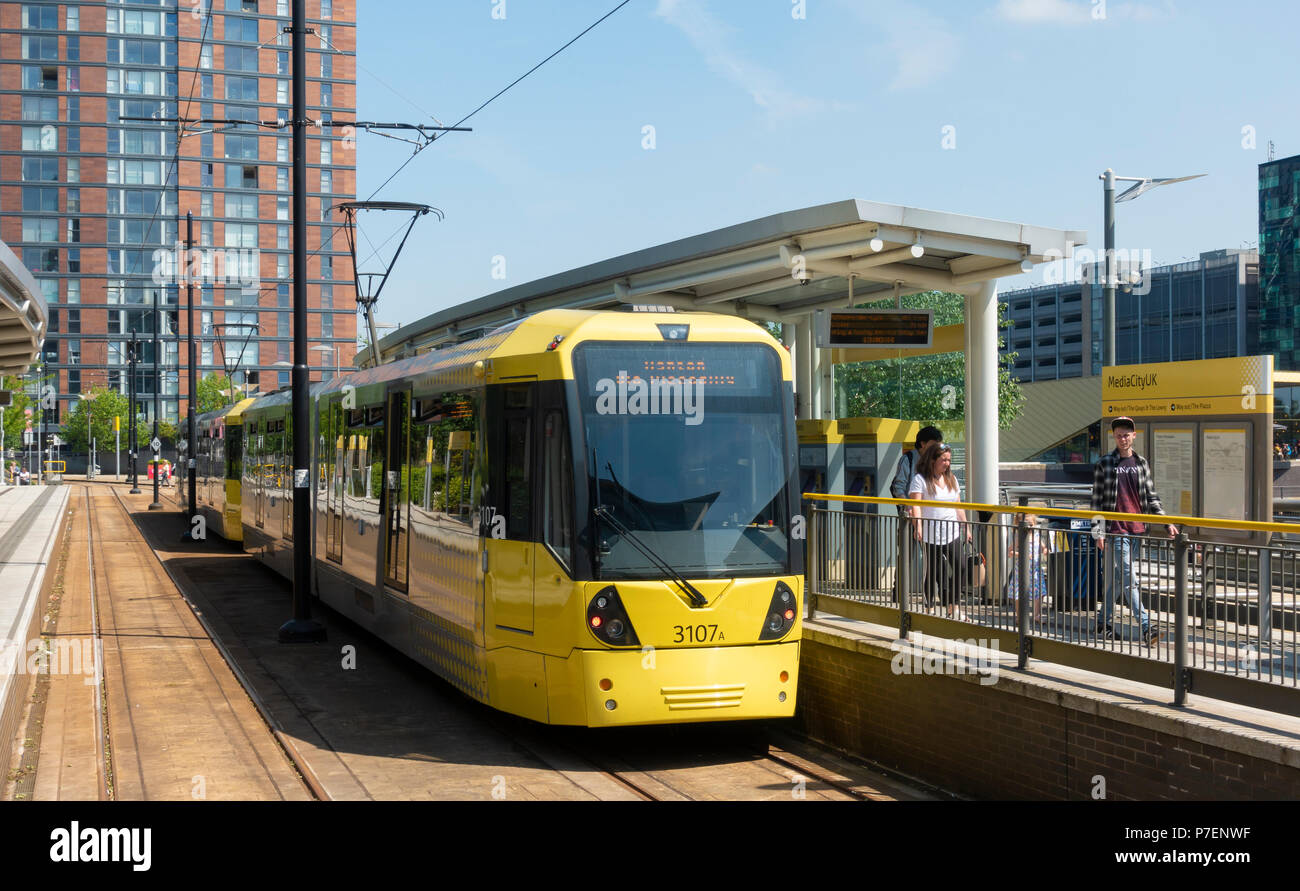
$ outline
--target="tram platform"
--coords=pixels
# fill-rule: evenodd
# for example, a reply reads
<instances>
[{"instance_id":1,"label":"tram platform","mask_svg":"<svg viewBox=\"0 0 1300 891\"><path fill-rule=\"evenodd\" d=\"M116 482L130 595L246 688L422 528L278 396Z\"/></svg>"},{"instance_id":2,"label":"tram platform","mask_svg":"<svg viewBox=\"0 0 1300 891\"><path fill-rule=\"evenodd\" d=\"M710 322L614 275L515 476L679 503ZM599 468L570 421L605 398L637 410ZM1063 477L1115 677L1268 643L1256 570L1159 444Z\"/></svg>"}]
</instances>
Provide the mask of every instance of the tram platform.
<instances>
[{"instance_id":1,"label":"tram platform","mask_svg":"<svg viewBox=\"0 0 1300 891\"><path fill-rule=\"evenodd\" d=\"M821 612L804 624L797 720L803 733L872 762L973 798L1036 800L1293 800L1300 796L1300 718L1193 694L1184 707L1173 706L1169 688L1035 659L1027 670L1017 669L1017 653L1004 648L983 628L953 624L949 638L914 631L902 641L896 627Z\"/></svg>"},{"instance_id":2,"label":"tram platform","mask_svg":"<svg viewBox=\"0 0 1300 891\"><path fill-rule=\"evenodd\" d=\"M289 585L250 555L221 540L181 541L184 519L176 489L161 489L162 510L148 511L152 490L130 497L121 483L71 480L67 542L44 632L53 641L102 640L102 684L94 677L52 673L38 684L19 737L17 770L3 797L12 800L166 800L170 799L317 800L927 800L944 795L815 746L779 727L737 725L634 728L595 737L583 728L546 727L477 704L329 609L314 610L329 635L324 644L278 644L276 630L292 612Z\"/></svg>"},{"instance_id":3,"label":"tram platform","mask_svg":"<svg viewBox=\"0 0 1300 891\"><path fill-rule=\"evenodd\" d=\"M70 490L63 487L0 486L0 635L0 729L0 765L9 765L11 743L30 690L29 658L39 643L41 621L52 578L51 563L57 554L57 545Z\"/></svg>"}]
</instances>

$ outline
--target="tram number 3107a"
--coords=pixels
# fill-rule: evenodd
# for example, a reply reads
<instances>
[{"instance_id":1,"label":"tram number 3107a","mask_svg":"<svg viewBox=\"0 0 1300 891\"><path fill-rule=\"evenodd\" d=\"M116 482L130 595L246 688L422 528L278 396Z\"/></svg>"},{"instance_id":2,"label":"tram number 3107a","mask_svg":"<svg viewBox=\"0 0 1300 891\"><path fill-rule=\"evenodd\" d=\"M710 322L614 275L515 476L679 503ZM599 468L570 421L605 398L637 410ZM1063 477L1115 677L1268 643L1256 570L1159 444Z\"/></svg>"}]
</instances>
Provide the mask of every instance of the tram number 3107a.
<instances>
[{"instance_id":1,"label":"tram number 3107a","mask_svg":"<svg viewBox=\"0 0 1300 891\"><path fill-rule=\"evenodd\" d=\"M674 643L704 643L725 641L725 635L719 631L717 625L678 625L674 626Z\"/></svg>"}]
</instances>

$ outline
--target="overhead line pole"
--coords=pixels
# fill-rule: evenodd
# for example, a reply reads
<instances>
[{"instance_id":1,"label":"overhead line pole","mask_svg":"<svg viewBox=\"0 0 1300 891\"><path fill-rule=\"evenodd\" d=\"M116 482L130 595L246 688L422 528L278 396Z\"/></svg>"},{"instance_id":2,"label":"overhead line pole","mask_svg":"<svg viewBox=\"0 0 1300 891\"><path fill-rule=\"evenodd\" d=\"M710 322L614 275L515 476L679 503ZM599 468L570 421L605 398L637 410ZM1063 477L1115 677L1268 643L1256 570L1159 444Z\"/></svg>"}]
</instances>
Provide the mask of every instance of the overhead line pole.
<instances>
[{"instance_id":1,"label":"overhead line pole","mask_svg":"<svg viewBox=\"0 0 1300 891\"><path fill-rule=\"evenodd\" d=\"M194 287L193 276L189 274L189 262L193 248L193 225L192 212L187 211L187 228L185 266L181 267L181 259L177 259L177 270L184 268L187 282L187 313L188 385L189 394L187 418L188 422L188 442L186 466L188 521L193 529L193 517L197 514L196 497L196 465L197 445L196 422L197 415L196 344L194 336Z\"/></svg>"},{"instance_id":2,"label":"overhead line pole","mask_svg":"<svg viewBox=\"0 0 1300 891\"><path fill-rule=\"evenodd\" d=\"M137 417L138 411L137 404L136 381L138 354L138 342L136 329L132 328L129 360L129 421L128 430L131 488L128 494L141 494L138 484L137 451L138 447Z\"/></svg>"},{"instance_id":3,"label":"overhead line pole","mask_svg":"<svg viewBox=\"0 0 1300 891\"><path fill-rule=\"evenodd\" d=\"M159 361L161 317L159 305L160 288L156 287L152 290L154 294L153 353L154 400L153 437L150 444L152 453L154 441L160 443L159 428L161 377ZM163 506L160 500L160 466L157 459L162 455L160 445L152 458L153 500L148 507L149 510L161 510Z\"/></svg>"},{"instance_id":4,"label":"overhead line pole","mask_svg":"<svg viewBox=\"0 0 1300 891\"><path fill-rule=\"evenodd\" d=\"M293 618L280 627L278 637L281 643L318 642L326 639L325 627L311 617L310 591L313 542L310 526L310 457L308 347L307 343L306 232L306 24L305 0L292 0L292 117L293 185L292 208L293 244L293 302L294 364L292 374L293 506Z\"/></svg>"}]
</instances>

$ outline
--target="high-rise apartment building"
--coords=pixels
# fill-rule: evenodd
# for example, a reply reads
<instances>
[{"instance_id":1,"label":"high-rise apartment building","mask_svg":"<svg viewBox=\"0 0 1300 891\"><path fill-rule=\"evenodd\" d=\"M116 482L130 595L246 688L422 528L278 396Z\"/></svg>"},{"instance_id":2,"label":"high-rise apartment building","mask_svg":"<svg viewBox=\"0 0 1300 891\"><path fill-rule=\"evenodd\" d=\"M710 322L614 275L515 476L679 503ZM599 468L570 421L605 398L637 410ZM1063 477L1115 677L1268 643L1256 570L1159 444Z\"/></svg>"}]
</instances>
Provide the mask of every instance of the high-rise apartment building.
<instances>
[{"instance_id":1,"label":"high-rise apartment building","mask_svg":"<svg viewBox=\"0 0 1300 891\"><path fill-rule=\"evenodd\" d=\"M93 2L37 3L0 2L0 239L11 245L36 278L51 313L43 359L55 376L58 406L47 419L56 425L81 392L104 385L126 391L126 344L135 331L145 344L136 382L143 410L152 416L155 385L152 364L157 300L163 418L184 417L187 390L185 288L176 273L195 275L195 321L201 374L237 367L236 379L265 393L289 384L292 355L291 99L290 0L100 0ZM353 361L356 325L350 258L332 205L355 198L355 138L327 127L308 127L308 333L314 381ZM351 120L355 117L355 6L351 0L308 0L307 118ZM196 253L176 263L175 249L185 237L185 213L193 213ZM160 120L177 118L234 120L244 124L181 124Z\"/></svg>"},{"instance_id":2,"label":"high-rise apartment building","mask_svg":"<svg viewBox=\"0 0 1300 891\"><path fill-rule=\"evenodd\" d=\"M1116 364L1163 362L1250 355L1269 350L1260 344L1264 334L1259 305L1260 259L1254 250L1224 249L1202 253L1197 260L1143 270L1141 282L1116 294ZM1102 310L1104 269L1098 264L1082 267L1078 280L1001 293L1012 326L1003 331L1003 356L1016 352L1011 375L1022 383L1101 374L1102 363Z\"/></svg>"},{"instance_id":3,"label":"high-rise apartment building","mask_svg":"<svg viewBox=\"0 0 1300 891\"><path fill-rule=\"evenodd\" d=\"M1300 155L1259 164L1259 246L1261 258L1260 285L1262 349L1275 355L1275 367L1300 370L1300 221L1296 218L1300 207Z\"/></svg>"}]
</instances>

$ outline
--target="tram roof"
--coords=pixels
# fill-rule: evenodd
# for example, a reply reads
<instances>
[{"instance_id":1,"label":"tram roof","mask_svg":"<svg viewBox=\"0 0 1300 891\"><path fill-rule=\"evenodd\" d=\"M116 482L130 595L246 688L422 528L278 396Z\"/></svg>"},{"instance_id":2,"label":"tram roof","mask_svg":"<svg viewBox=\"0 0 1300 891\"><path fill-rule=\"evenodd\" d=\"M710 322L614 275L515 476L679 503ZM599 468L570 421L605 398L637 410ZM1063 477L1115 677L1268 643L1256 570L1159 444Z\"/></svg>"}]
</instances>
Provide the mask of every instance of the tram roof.
<instances>
[{"instance_id":1,"label":"tram roof","mask_svg":"<svg viewBox=\"0 0 1300 891\"><path fill-rule=\"evenodd\" d=\"M893 295L896 282L902 294L935 289L969 294L987 280L1020 273L1086 242L1086 230L1065 230L852 199L780 213L651 247L512 287L432 314L381 338L378 344L385 361L476 337L511 320L548 308L610 308L629 303L664 305L679 310L733 313L757 321L796 320L818 310L847 306L851 278L854 304ZM803 284L794 277L800 262L809 275ZM369 361L369 348L357 356L358 365Z\"/></svg>"},{"instance_id":2,"label":"tram roof","mask_svg":"<svg viewBox=\"0 0 1300 891\"><path fill-rule=\"evenodd\" d=\"M48 308L34 277L8 246L0 241L0 373L11 375L22 375L38 356L47 330Z\"/></svg>"}]
</instances>

